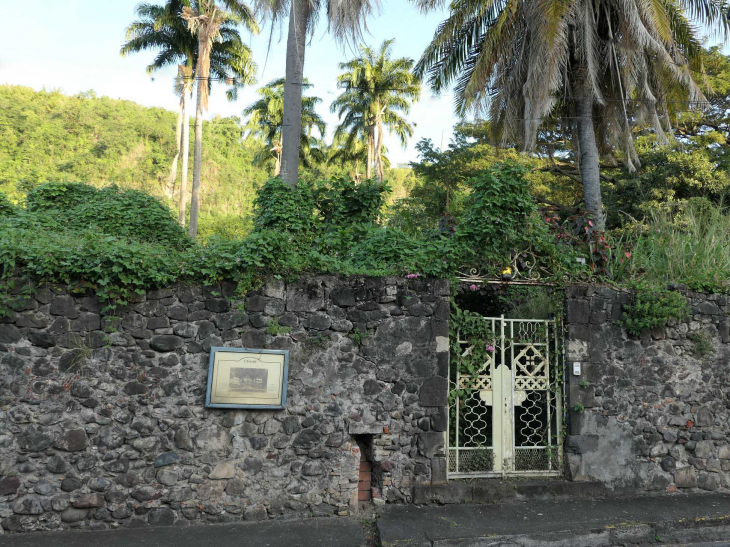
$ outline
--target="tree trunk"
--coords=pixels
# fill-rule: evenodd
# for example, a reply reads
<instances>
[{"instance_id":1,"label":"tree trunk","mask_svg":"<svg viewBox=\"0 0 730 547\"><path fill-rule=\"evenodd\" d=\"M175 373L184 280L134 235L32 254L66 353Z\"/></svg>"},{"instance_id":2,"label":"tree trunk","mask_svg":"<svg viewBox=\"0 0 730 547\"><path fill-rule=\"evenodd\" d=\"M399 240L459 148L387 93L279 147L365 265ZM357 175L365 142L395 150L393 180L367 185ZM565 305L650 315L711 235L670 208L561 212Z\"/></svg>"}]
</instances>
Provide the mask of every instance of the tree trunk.
<instances>
[{"instance_id":1,"label":"tree trunk","mask_svg":"<svg viewBox=\"0 0 730 547\"><path fill-rule=\"evenodd\" d=\"M176 153L172 162L166 191L169 197L172 199L174 192L175 184L177 177L178 164L181 152L182 127L184 115L184 98L181 93L178 115L176 125Z\"/></svg>"},{"instance_id":2,"label":"tree trunk","mask_svg":"<svg viewBox=\"0 0 730 547\"><path fill-rule=\"evenodd\" d=\"M274 173L274 177L278 177L280 174L281 170L282 156L281 147L278 148L280 149L276 151L275 166Z\"/></svg>"},{"instance_id":3,"label":"tree trunk","mask_svg":"<svg viewBox=\"0 0 730 547\"><path fill-rule=\"evenodd\" d=\"M576 87L577 120L578 136L580 151L580 167L586 210L592 216L593 230L605 231L605 219L602 207L599 164L599 155L596 142L595 131L592 115L593 111L593 97L585 69L579 67L577 76Z\"/></svg>"},{"instance_id":4,"label":"tree trunk","mask_svg":"<svg viewBox=\"0 0 730 547\"><path fill-rule=\"evenodd\" d=\"M209 52L209 44L206 33L201 28L200 35L203 39L199 40L199 51L197 75L197 96L195 130L193 179L189 227L188 232L193 239L197 237L200 202L200 194L202 162L203 118L203 111L207 97L207 90L210 68L208 60Z\"/></svg>"},{"instance_id":5,"label":"tree trunk","mask_svg":"<svg viewBox=\"0 0 730 547\"><path fill-rule=\"evenodd\" d=\"M283 149L282 154L281 177L290 187L296 187L298 180L298 172L302 109L302 90L306 40L307 24L310 14L309 0L292 0L291 5L287 44L282 140Z\"/></svg>"},{"instance_id":6,"label":"tree trunk","mask_svg":"<svg viewBox=\"0 0 730 547\"><path fill-rule=\"evenodd\" d=\"M384 168L382 158L383 132L382 120L381 120L379 115L377 125L378 131L378 135L375 156L378 179L380 183L384 183Z\"/></svg>"},{"instance_id":7,"label":"tree trunk","mask_svg":"<svg viewBox=\"0 0 730 547\"><path fill-rule=\"evenodd\" d=\"M373 132L375 127L371 125L368 130L367 156L366 175L366 179L372 179L373 152L374 154L374 137Z\"/></svg>"},{"instance_id":8,"label":"tree trunk","mask_svg":"<svg viewBox=\"0 0 730 547\"><path fill-rule=\"evenodd\" d=\"M182 137L182 167L180 191L179 202L179 224L184 228L185 222L187 198L187 193L189 165L189 146L190 138L189 134L190 124L190 97L192 89L192 79L190 83L185 85L183 89L183 110L184 114L183 118Z\"/></svg>"}]
</instances>

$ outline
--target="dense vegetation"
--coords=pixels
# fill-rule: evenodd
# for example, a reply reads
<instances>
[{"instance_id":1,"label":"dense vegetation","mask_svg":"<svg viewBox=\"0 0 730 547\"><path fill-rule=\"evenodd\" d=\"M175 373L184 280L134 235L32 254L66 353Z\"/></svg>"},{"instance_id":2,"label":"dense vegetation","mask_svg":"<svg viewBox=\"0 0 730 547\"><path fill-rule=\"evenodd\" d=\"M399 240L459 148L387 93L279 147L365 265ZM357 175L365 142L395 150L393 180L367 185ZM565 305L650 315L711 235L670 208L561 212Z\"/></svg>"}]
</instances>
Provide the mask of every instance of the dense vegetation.
<instances>
[{"instance_id":1,"label":"dense vegetation","mask_svg":"<svg viewBox=\"0 0 730 547\"><path fill-rule=\"evenodd\" d=\"M316 164L302 173L301 184L293 190L253 161L263 142L246 136L238 118L213 119L204 128L209 143L204 158L205 197L201 225L205 237L193 243L175 221L166 187L170 159L175 153L175 113L86 94L76 96L5 86L0 88L0 267L4 278L19 272L36 279L76 282L89 286L113 303L124 303L132 292L180 281L214 282L223 279L239 280L243 290L254 287L262 275L295 275L305 271L447 277L468 266L497 273L511 265L515 251L531 249L551 279L559 282L567 276L596 276L609 283L684 283L697 290L729 291L730 273L730 221L722 202L728 189L726 104L720 97L705 118L686 114L670 146L659 146L651 129L635 134L642 169L634 174L607 159L603 169L609 227L605 235L590 231L590 219L581 213L582 192L570 148L550 148L547 133L540 153L528 155L490 145L488 123L461 124L446 151L425 140L419 143L420 158L407 169L386 169L386 182L352 180L352 165ZM715 56L718 75L727 72L727 59Z\"/></svg>"}]
</instances>

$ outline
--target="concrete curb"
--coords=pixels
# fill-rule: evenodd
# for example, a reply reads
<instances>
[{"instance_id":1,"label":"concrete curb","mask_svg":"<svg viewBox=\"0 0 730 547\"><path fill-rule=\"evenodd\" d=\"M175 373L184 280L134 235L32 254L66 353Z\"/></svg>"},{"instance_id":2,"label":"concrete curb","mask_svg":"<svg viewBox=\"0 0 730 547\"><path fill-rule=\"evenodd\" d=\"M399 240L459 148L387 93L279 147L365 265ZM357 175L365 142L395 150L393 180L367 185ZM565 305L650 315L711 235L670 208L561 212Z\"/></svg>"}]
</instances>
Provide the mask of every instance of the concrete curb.
<instances>
[{"instance_id":1,"label":"concrete curb","mask_svg":"<svg viewBox=\"0 0 730 547\"><path fill-rule=\"evenodd\" d=\"M690 519L674 522L651 524L640 523L610 526L600 530L582 531L563 531L524 535L505 535L475 538L431 540L410 544L400 543L396 546L382 544L384 547L457 547L612 547L642 545L667 545L701 541L730 541L730 516L717 519Z\"/></svg>"}]
</instances>

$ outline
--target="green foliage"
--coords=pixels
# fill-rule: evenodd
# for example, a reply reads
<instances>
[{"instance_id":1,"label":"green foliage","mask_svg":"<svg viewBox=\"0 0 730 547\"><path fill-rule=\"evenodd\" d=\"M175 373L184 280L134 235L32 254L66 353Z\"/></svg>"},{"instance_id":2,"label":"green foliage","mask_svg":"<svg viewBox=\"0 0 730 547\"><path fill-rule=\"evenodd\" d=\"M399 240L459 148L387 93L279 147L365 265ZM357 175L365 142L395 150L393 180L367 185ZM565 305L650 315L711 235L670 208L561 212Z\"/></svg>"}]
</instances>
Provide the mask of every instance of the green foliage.
<instances>
[{"instance_id":1,"label":"green foliage","mask_svg":"<svg viewBox=\"0 0 730 547\"><path fill-rule=\"evenodd\" d=\"M348 177L341 176L328 181L318 182L314 190L314 200L325 227L338 229L359 224L368 224L377 222L382 208L390 188L386 183L381 183L374 180L368 180L358 183Z\"/></svg>"},{"instance_id":2,"label":"green foliage","mask_svg":"<svg viewBox=\"0 0 730 547\"><path fill-rule=\"evenodd\" d=\"M26 87L2 85L0 89L0 192L4 193L14 202L22 202L26 193L39 185L50 181L69 182L79 181L98 187L112 184L140 190L171 202L173 197L167 187L170 165L176 150L175 130L177 113L159 108L147 108L132 102L100 97L91 92L68 96L56 91L35 91ZM253 158L260 145L258 141L243 138L240 119L215 117L204 123L204 146L202 169L205 191L200 220L202 228L211 216L236 219L243 224L252 211L252 204L257 188L269 178L266 170L253 165ZM194 137L191 130L191 151Z\"/></svg>"},{"instance_id":3,"label":"green foliage","mask_svg":"<svg viewBox=\"0 0 730 547\"><path fill-rule=\"evenodd\" d=\"M270 179L264 184L254 202L255 217L254 225L257 230L263 230L268 229L285 231L295 234L309 233L313 228L315 220L314 213L314 201L311 189L307 184L301 184L294 188L290 187L279 177Z\"/></svg>"},{"instance_id":4,"label":"green foliage","mask_svg":"<svg viewBox=\"0 0 730 547\"><path fill-rule=\"evenodd\" d=\"M10 201L5 194L0 193L0 217L4 217L13 216L16 212L16 208Z\"/></svg>"},{"instance_id":5,"label":"green foliage","mask_svg":"<svg viewBox=\"0 0 730 547\"><path fill-rule=\"evenodd\" d=\"M708 332L704 330L693 332L688 335L689 340L693 342L692 353L698 357L704 357L713 353L714 349L712 345L712 339Z\"/></svg>"},{"instance_id":6,"label":"green foliage","mask_svg":"<svg viewBox=\"0 0 730 547\"><path fill-rule=\"evenodd\" d=\"M524 181L525 168L515 163L504 163L489 169L470 181L471 192L465 201L464 213L460 218L454 234L455 246L455 260L460 264L467 264L477 261L487 261L497 266L506 265L509 261L511 252L531 247L539 247L550 242L551 238L547 230L547 226L537 218L537 208Z\"/></svg>"},{"instance_id":7,"label":"green foliage","mask_svg":"<svg viewBox=\"0 0 730 547\"><path fill-rule=\"evenodd\" d=\"M449 324L451 340L461 339L467 342L469 346L473 346L473 350L466 355L462 355L462 350L458 344L451 344L451 363L455 365L454 370L458 370L460 375L470 375L476 377L484 364L496 350L497 344L497 335L491 330L491 322L485 320L483 315L459 308L452 300ZM464 396L465 390L457 389L452 392L452 396Z\"/></svg>"},{"instance_id":8,"label":"green foliage","mask_svg":"<svg viewBox=\"0 0 730 547\"><path fill-rule=\"evenodd\" d=\"M515 319L548 319L558 314L563 300L563 293L548 287L510 285L499 295L500 306L506 309L504 316Z\"/></svg>"},{"instance_id":9,"label":"green foliage","mask_svg":"<svg viewBox=\"0 0 730 547\"><path fill-rule=\"evenodd\" d=\"M28 212L45 213L54 217L68 229L96 229L102 233L144 242L153 242L178 248L189 246L191 242L185 232L179 225L170 210L153 197L137 190L123 189L113 186L100 189L80 183L47 183L34 188L28 195L26 201Z\"/></svg>"},{"instance_id":10,"label":"green foliage","mask_svg":"<svg viewBox=\"0 0 730 547\"><path fill-rule=\"evenodd\" d=\"M709 142L708 137L698 138L686 144L661 147L655 145L653 138L643 137L637 139L637 148L643 169L634 176L622 171L617 174L613 183L606 186L606 205L610 215L611 223L615 226L620 225L622 215L640 219L649 218L658 212L670 210L678 205L683 205L693 198L704 198L718 204L730 190L730 176L726 169L718 169L722 148L715 143Z\"/></svg>"},{"instance_id":11,"label":"green foliage","mask_svg":"<svg viewBox=\"0 0 730 547\"><path fill-rule=\"evenodd\" d=\"M277 317L270 321L270 322L265 330L268 335L276 336L291 333L291 327L281 326Z\"/></svg>"},{"instance_id":12,"label":"green foliage","mask_svg":"<svg viewBox=\"0 0 730 547\"><path fill-rule=\"evenodd\" d=\"M690 314L690 308L686 298L682 294L644 282L634 284L633 303L624 307L622 322L628 333L638 336L643 329L652 329L662 327L671 319L678 321L684 320Z\"/></svg>"},{"instance_id":13,"label":"green foliage","mask_svg":"<svg viewBox=\"0 0 730 547\"><path fill-rule=\"evenodd\" d=\"M349 335L352 340L354 345L358 347L362 346L364 341L370 334L370 332L360 332L359 328L355 328Z\"/></svg>"},{"instance_id":14,"label":"green foliage","mask_svg":"<svg viewBox=\"0 0 730 547\"><path fill-rule=\"evenodd\" d=\"M86 203L97 198L98 189L92 186L83 183L65 182L50 182L34 187L26 196L25 205L27 210L33 212L53 210L65 211Z\"/></svg>"},{"instance_id":15,"label":"green foliage","mask_svg":"<svg viewBox=\"0 0 730 547\"><path fill-rule=\"evenodd\" d=\"M626 283L634 279L645 279L660 283L683 283L696 291L730 292L730 217L725 209L711 205L705 200L696 198L688 201L685 206L666 211L653 213L646 223L628 224L624 229L608 234L607 239L612 250L609 268L612 278L618 283Z\"/></svg>"}]
</instances>

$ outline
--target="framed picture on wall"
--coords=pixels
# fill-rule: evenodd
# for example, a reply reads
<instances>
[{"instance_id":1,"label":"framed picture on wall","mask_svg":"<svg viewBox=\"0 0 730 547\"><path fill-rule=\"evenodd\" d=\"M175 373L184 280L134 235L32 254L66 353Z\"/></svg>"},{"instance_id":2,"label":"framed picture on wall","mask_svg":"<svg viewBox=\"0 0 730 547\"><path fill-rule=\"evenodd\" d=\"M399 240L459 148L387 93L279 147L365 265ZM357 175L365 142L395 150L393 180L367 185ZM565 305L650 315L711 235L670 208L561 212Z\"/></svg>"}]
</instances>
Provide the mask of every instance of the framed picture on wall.
<instances>
[{"instance_id":1,"label":"framed picture on wall","mask_svg":"<svg viewBox=\"0 0 730 547\"><path fill-rule=\"evenodd\" d=\"M289 350L271 350L240 348L211 347L205 408L258 409L284 409L286 404L286 394L289 354Z\"/></svg>"}]
</instances>

